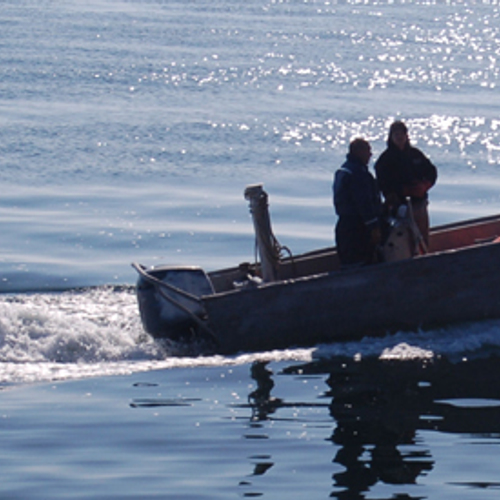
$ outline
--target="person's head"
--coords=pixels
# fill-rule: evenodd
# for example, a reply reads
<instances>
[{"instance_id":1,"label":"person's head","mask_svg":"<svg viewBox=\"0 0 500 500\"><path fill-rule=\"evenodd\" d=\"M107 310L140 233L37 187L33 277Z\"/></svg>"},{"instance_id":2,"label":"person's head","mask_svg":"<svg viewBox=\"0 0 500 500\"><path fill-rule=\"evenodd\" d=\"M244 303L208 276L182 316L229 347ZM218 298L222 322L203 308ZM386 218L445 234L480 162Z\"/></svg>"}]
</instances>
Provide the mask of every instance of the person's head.
<instances>
[{"instance_id":1,"label":"person's head","mask_svg":"<svg viewBox=\"0 0 500 500\"><path fill-rule=\"evenodd\" d=\"M350 156L354 157L361 161L364 165L368 165L370 159L372 155L370 143L364 139L360 138L356 138L350 143L349 148L349 152Z\"/></svg>"},{"instance_id":2,"label":"person's head","mask_svg":"<svg viewBox=\"0 0 500 500\"><path fill-rule=\"evenodd\" d=\"M396 121L391 124L389 132L388 143L389 147L391 144L402 150L405 148L409 141L408 134L408 130L405 124L401 121Z\"/></svg>"}]
</instances>

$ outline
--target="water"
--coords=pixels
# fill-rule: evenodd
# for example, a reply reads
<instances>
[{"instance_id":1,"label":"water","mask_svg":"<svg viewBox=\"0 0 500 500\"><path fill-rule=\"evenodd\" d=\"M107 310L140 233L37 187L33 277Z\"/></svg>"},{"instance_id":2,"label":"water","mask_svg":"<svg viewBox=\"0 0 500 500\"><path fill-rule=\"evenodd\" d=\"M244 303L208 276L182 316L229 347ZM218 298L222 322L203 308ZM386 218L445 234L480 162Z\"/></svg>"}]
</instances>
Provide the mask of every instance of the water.
<instances>
[{"instance_id":1,"label":"water","mask_svg":"<svg viewBox=\"0 0 500 500\"><path fill-rule=\"evenodd\" d=\"M280 242L296 253L332 244L334 219L331 198L332 173L343 161L349 140L360 134L371 141L375 159L384 148L388 126L395 117L407 121L412 142L427 153L439 169L438 183L431 191L430 217L434 225L499 211L500 119L496 103L499 82L500 10L497 1L272 1L59 0L4 0L1 8L0 95L0 226L3 233L0 256L0 431L2 438L2 499L77 498L232 498L236 497L373 499L388 498L476 499L498 497L498 435L500 322L492 321L351 343L227 357L199 355L195 347L155 343L141 331L133 288L136 277L130 262L197 264L208 270L253 260L253 230L243 192L246 185L262 181L269 194L273 228Z\"/></svg>"}]
</instances>

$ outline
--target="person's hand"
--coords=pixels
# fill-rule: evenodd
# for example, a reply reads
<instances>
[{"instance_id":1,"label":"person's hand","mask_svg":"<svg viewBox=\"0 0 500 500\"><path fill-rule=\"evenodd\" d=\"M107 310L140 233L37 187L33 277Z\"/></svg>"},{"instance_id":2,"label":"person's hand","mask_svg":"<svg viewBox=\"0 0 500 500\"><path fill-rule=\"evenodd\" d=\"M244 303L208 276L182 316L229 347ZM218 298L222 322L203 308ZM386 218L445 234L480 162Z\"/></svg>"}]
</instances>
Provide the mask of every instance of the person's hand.
<instances>
[{"instance_id":1,"label":"person's hand","mask_svg":"<svg viewBox=\"0 0 500 500\"><path fill-rule=\"evenodd\" d=\"M399 205L400 203L400 197L395 193L389 193L385 198L385 202L388 207L395 207Z\"/></svg>"},{"instance_id":2,"label":"person's hand","mask_svg":"<svg viewBox=\"0 0 500 500\"><path fill-rule=\"evenodd\" d=\"M424 197L428 190L432 187L432 183L428 181L424 180L422 181L418 181L407 187L404 191L405 196L409 196L417 198L421 198Z\"/></svg>"}]
</instances>

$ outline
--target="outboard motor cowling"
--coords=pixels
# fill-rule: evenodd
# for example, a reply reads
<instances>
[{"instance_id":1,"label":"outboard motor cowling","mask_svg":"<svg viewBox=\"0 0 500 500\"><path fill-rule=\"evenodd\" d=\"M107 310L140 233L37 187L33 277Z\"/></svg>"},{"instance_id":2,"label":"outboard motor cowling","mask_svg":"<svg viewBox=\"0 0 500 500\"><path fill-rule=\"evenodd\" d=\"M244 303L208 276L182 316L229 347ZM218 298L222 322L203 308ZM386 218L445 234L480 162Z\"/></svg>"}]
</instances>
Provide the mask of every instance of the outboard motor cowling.
<instances>
[{"instance_id":1,"label":"outboard motor cowling","mask_svg":"<svg viewBox=\"0 0 500 500\"><path fill-rule=\"evenodd\" d=\"M214 290L209 278L200 267L182 267L162 266L146 270L141 266L133 265L140 274L136 288L140 314L145 331L157 338L169 338L176 340L192 335L205 320L206 315L200 299L202 296L214 294Z\"/></svg>"}]
</instances>

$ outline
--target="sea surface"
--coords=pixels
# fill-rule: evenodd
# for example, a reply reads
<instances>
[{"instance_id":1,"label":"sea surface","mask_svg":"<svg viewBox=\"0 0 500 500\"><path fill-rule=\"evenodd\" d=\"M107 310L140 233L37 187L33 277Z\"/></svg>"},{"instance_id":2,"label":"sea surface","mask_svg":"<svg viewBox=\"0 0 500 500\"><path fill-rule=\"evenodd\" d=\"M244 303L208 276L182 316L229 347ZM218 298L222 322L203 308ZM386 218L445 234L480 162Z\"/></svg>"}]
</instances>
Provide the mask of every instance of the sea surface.
<instances>
[{"instance_id":1,"label":"sea surface","mask_svg":"<svg viewBox=\"0 0 500 500\"><path fill-rule=\"evenodd\" d=\"M257 497L272 499L406 500L497 499L500 491L500 321L480 322L340 344L229 356L209 356L193 347L154 342L141 328L134 290L136 274L130 263L199 265L208 271L254 260L254 233L243 189L260 182L268 193L273 228L278 240L296 254L333 244L332 175L344 160L349 140L360 135L371 142L375 158L383 151L390 122L400 118L408 124L412 143L424 151L438 167L440 179L429 195L432 225L497 213L500 209L500 11L498 0L4 0L0 1L0 463L2 500L93 499L222 499Z\"/></svg>"}]
</instances>

